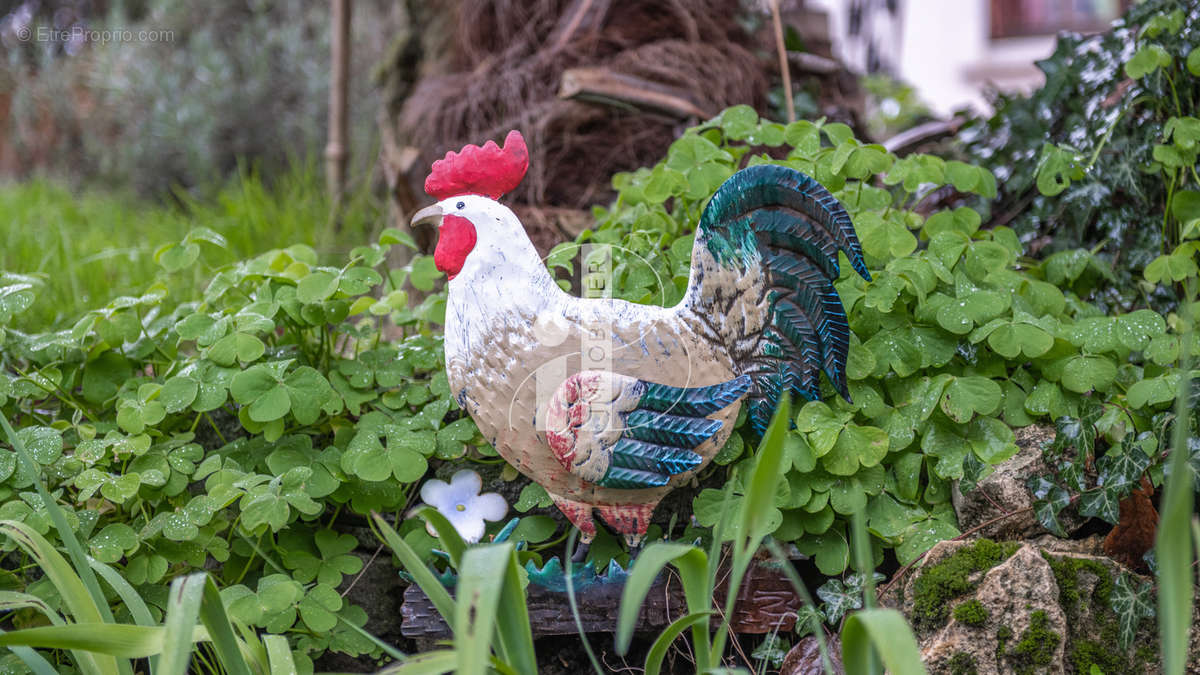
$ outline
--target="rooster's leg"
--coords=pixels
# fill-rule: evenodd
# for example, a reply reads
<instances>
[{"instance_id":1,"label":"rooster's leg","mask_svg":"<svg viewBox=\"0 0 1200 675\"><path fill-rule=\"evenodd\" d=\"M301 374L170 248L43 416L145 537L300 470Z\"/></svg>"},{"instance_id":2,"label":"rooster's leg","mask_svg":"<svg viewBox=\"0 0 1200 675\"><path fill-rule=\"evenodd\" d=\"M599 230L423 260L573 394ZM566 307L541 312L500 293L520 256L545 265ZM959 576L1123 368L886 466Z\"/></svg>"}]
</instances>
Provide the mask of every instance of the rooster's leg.
<instances>
[{"instance_id":1,"label":"rooster's leg","mask_svg":"<svg viewBox=\"0 0 1200 675\"><path fill-rule=\"evenodd\" d=\"M592 506L585 503L569 500L550 493L553 502L572 524L580 530L581 534L576 550L570 556L572 562L582 562L596 534L596 526L592 516Z\"/></svg>"},{"instance_id":2,"label":"rooster's leg","mask_svg":"<svg viewBox=\"0 0 1200 675\"><path fill-rule=\"evenodd\" d=\"M630 552L631 556L635 555L643 540L649 527L651 516L658 503L644 503L610 506L601 506L597 508L601 517L619 533L623 535Z\"/></svg>"}]
</instances>

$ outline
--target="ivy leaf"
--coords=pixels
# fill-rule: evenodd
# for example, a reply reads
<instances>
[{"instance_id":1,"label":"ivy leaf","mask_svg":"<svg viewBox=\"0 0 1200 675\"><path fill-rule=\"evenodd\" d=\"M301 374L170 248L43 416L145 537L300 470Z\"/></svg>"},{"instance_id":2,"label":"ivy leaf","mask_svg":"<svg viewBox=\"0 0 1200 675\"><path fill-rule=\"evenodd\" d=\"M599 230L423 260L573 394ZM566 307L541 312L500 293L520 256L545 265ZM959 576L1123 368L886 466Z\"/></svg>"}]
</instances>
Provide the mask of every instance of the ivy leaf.
<instances>
[{"instance_id":1,"label":"ivy leaf","mask_svg":"<svg viewBox=\"0 0 1200 675\"><path fill-rule=\"evenodd\" d=\"M1061 147L1047 142L1043 145L1036 169L1036 182L1039 192L1046 196L1054 196L1068 188L1073 180L1078 180L1083 177L1082 164L1082 157L1075 150L1065 147Z\"/></svg>"},{"instance_id":2,"label":"ivy leaf","mask_svg":"<svg viewBox=\"0 0 1200 675\"><path fill-rule=\"evenodd\" d=\"M1035 476L1030 479L1027 484L1035 499L1034 506L1034 512L1040 524L1049 531L1057 536L1066 538L1067 534L1058 518L1058 514L1071 503L1070 494L1063 488L1054 484L1044 476Z\"/></svg>"},{"instance_id":3,"label":"ivy leaf","mask_svg":"<svg viewBox=\"0 0 1200 675\"><path fill-rule=\"evenodd\" d=\"M839 579L829 579L816 590L817 595L824 603L824 611L829 623L835 625L850 611L862 608L862 597L861 592L857 594L846 588Z\"/></svg>"},{"instance_id":4,"label":"ivy leaf","mask_svg":"<svg viewBox=\"0 0 1200 675\"><path fill-rule=\"evenodd\" d=\"M1117 614L1119 626L1119 644L1124 651L1131 646L1141 620L1155 617L1154 585L1148 580L1137 584L1128 573L1123 573L1115 580L1110 597L1110 608Z\"/></svg>"},{"instance_id":5,"label":"ivy leaf","mask_svg":"<svg viewBox=\"0 0 1200 675\"><path fill-rule=\"evenodd\" d=\"M1095 488L1081 493L1078 502L1078 510L1081 515L1087 517L1098 517L1115 526L1119 521L1119 501L1112 490L1100 488Z\"/></svg>"},{"instance_id":6,"label":"ivy leaf","mask_svg":"<svg viewBox=\"0 0 1200 675\"><path fill-rule=\"evenodd\" d=\"M1102 456L1096 460L1097 475L1097 483L1114 493L1118 497L1123 497L1138 485L1151 460L1138 444L1132 441L1132 434L1128 434L1123 441L1120 449L1111 448Z\"/></svg>"}]
</instances>

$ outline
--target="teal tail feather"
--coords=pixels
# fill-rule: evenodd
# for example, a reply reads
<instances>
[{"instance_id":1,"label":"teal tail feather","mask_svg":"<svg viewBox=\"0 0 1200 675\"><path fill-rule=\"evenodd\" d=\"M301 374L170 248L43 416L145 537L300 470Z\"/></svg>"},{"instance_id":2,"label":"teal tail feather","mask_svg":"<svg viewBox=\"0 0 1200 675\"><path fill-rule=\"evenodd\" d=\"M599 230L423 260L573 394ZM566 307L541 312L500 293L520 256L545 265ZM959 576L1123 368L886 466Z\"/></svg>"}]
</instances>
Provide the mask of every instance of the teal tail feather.
<instances>
[{"instance_id":1,"label":"teal tail feather","mask_svg":"<svg viewBox=\"0 0 1200 675\"><path fill-rule=\"evenodd\" d=\"M823 371L839 394L850 400L845 370L850 334L846 313L832 282L840 276L839 251L845 253L853 269L865 279L871 280L851 218L836 198L815 180L791 168L775 165L757 165L738 172L719 188L705 209L698 226L697 247L706 245L708 253L723 266L744 269L760 264L766 271L771 310L755 351L741 367L754 383L747 400L750 423L762 434L781 395L787 391L811 401L819 397L819 372Z\"/></svg>"}]
</instances>

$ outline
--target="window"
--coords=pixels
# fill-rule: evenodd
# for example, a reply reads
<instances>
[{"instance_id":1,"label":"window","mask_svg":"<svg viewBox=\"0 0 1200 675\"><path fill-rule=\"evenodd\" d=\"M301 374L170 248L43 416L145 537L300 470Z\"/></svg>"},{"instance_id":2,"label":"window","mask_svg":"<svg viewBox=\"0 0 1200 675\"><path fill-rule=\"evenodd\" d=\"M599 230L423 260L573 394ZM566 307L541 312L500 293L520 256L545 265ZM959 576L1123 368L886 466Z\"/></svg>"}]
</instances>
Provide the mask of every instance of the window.
<instances>
[{"instance_id":1,"label":"window","mask_svg":"<svg viewBox=\"0 0 1200 675\"><path fill-rule=\"evenodd\" d=\"M1113 21L1131 4L1131 0L991 0L991 27L990 34L993 39L1024 36L1053 34L1060 31L1093 32L1106 30Z\"/></svg>"}]
</instances>

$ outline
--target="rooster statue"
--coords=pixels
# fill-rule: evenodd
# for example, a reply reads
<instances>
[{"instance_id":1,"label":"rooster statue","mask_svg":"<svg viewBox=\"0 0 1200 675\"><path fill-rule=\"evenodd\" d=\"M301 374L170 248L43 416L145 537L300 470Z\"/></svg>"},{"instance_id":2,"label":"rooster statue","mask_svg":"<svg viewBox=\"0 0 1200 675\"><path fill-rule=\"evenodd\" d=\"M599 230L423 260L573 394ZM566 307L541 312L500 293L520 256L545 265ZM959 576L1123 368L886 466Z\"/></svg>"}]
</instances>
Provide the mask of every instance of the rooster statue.
<instances>
[{"instance_id":1,"label":"rooster statue","mask_svg":"<svg viewBox=\"0 0 1200 675\"><path fill-rule=\"evenodd\" d=\"M439 202L414 214L413 223L435 223L440 231L433 260L449 280L444 343L448 381L453 395L504 460L546 489L554 503L583 534L573 559L581 560L596 532L593 509L634 549L641 544L656 505L669 491L689 480L725 444L744 398L750 423L761 434L779 398L787 391L811 400L819 396L819 371L823 371L838 392L848 398L845 370L849 341L848 321L832 282L839 276L838 251L844 252L857 274L870 279L851 220L839 202L816 181L786 166L760 165L738 171L715 192L697 224L689 283L682 300L673 307L645 306L610 297L580 298L561 291L513 212L496 200L519 184L528 166L528 151L520 132L511 131L502 148L490 141L435 160L424 190Z\"/></svg>"}]
</instances>

